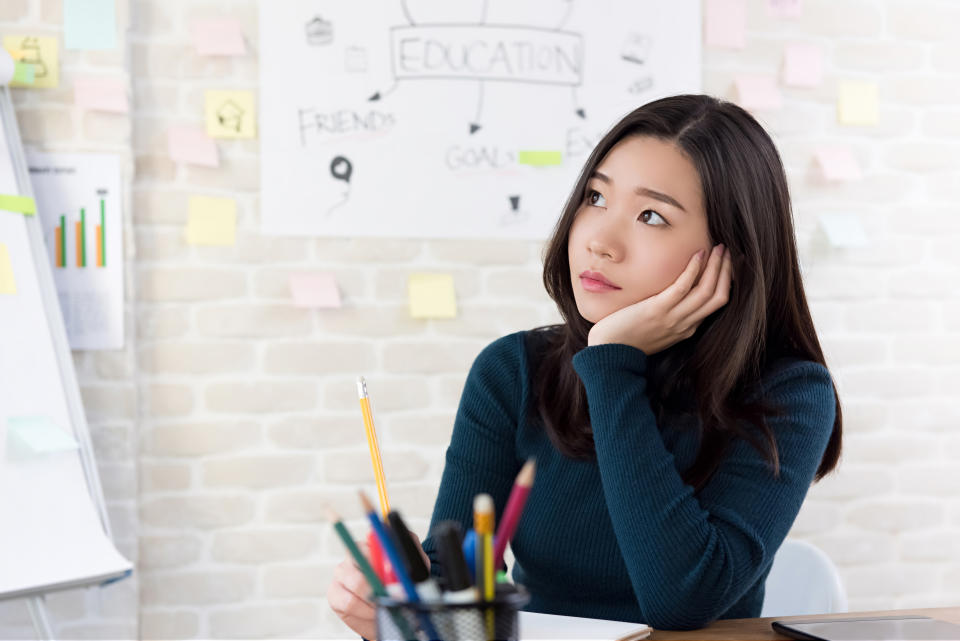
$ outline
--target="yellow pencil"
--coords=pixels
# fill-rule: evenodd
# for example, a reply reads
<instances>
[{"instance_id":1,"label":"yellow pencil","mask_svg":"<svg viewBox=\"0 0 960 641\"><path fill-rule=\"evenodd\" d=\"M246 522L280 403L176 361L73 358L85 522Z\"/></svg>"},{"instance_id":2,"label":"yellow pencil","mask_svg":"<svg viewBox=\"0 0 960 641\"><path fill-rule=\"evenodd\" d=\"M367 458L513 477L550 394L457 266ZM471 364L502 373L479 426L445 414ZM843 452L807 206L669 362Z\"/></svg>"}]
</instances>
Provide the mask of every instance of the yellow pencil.
<instances>
[{"instance_id":1,"label":"yellow pencil","mask_svg":"<svg viewBox=\"0 0 960 641\"><path fill-rule=\"evenodd\" d=\"M494 510L494 501L489 494L481 493L476 496L474 502L474 529L476 533L476 577L482 601L493 601L495 597L495 581L493 559L494 550L493 539L495 515ZM493 639L495 634L494 625L494 609L487 609L486 614L487 639Z\"/></svg>"},{"instance_id":2,"label":"yellow pencil","mask_svg":"<svg viewBox=\"0 0 960 641\"><path fill-rule=\"evenodd\" d=\"M385 479L369 398L364 378L362 376L357 379L358 392L372 464L377 487L382 516L385 520L390 510L386 488Z\"/></svg>"}]
</instances>

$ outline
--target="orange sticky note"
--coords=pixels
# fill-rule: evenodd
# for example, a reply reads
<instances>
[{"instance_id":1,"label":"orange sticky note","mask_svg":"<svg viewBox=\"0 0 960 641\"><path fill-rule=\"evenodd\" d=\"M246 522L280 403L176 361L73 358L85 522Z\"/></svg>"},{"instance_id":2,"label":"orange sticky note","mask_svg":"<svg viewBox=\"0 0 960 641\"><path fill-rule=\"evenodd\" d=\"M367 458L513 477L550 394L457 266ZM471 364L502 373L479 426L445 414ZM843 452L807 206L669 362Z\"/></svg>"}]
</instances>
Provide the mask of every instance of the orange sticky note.
<instances>
[{"instance_id":1,"label":"orange sticky note","mask_svg":"<svg viewBox=\"0 0 960 641\"><path fill-rule=\"evenodd\" d=\"M741 49L745 47L746 17L746 6L744 0L707 0L705 21L706 43L711 46Z\"/></svg>"},{"instance_id":2,"label":"orange sticky note","mask_svg":"<svg viewBox=\"0 0 960 641\"><path fill-rule=\"evenodd\" d=\"M200 126L173 126L168 131L168 151L170 158L176 162L186 163L210 167L219 167L219 155L215 141L207 135Z\"/></svg>"},{"instance_id":3,"label":"orange sticky note","mask_svg":"<svg viewBox=\"0 0 960 641\"><path fill-rule=\"evenodd\" d=\"M818 46L807 44L790 44L785 47L784 58L783 78L786 85L801 87L816 87L822 82L822 51Z\"/></svg>"},{"instance_id":4,"label":"orange sticky note","mask_svg":"<svg viewBox=\"0 0 960 641\"><path fill-rule=\"evenodd\" d=\"M775 109L782 107L782 97L772 76L751 74L745 74L736 77L736 85L739 97L739 104L744 108L750 110Z\"/></svg>"},{"instance_id":5,"label":"orange sticky note","mask_svg":"<svg viewBox=\"0 0 960 641\"><path fill-rule=\"evenodd\" d=\"M197 245L233 245L235 241L236 217L236 203L233 199L201 196L191 196L189 200L189 206L187 232L187 243Z\"/></svg>"},{"instance_id":6,"label":"orange sticky note","mask_svg":"<svg viewBox=\"0 0 960 641\"><path fill-rule=\"evenodd\" d=\"M832 147L823 147L818 150L816 156L825 177L832 181L847 181L858 180L862 178L861 169L851 150L846 147Z\"/></svg>"},{"instance_id":7,"label":"orange sticky note","mask_svg":"<svg viewBox=\"0 0 960 641\"><path fill-rule=\"evenodd\" d=\"M74 94L75 102L79 107L90 110L124 113L129 112L129 105L125 82L121 78L109 77L79 77L74 80Z\"/></svg>"},{"instance_id":8,"label":"orange sticky note","mask_svg":"<svg viewBox=\"0 0 960 641\"><path fill-rule=\"evenodd\" d=\"M839 86L838 105L838 121L843 125L866 126L876 125L879 120L878 89L876 83L864 82L844 82Z\"/></svg>"},{"instance_id":9,"label":"orange sticky note","mask_svg":"<svg viewBox=\"0 0 960 641\"><path fill-rule=\"evenodd\" d=\"M342 306L340 296L334 274L325 272L317 272L313 273L296 273L290 275L290 287L294 302L294 306L306 308L338 308Z\"/></svg>"},{"instance_id":10,"label":"orange sticky note","mask_svg":"<svg viewBox=\"0 0 960 641\"><path fill-rule=\"evenodd\" d=\"M239 21L233 18L219 18L195 21L192 25L191 32L194 45L199 55L210 56L241 56L246 54L245 45Z\"/></svg>"},{"instance_id":11,"label":"orange sticky note","mask_svg":"<svg viewBox=\"0 0 960 641\"><path fill-rule=\"evenodd\" d=\"M409 311L412 318L455 318L457 314L453 276L449 274L425 273L410 274L408 281Z\"/></svg>"}]
</instances>

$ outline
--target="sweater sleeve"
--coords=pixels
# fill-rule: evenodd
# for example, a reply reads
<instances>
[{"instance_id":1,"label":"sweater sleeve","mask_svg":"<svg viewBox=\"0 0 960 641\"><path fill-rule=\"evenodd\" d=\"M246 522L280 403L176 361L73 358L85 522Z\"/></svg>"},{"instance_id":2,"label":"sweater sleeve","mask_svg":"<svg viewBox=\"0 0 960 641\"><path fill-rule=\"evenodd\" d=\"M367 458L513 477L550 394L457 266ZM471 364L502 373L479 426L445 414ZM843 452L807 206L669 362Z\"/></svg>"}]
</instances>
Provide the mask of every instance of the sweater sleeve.
<instances>
[{"instance_id":1,"label":"sweater sleeve","mask_svg":"<svg viewBox=\"0 0 960 641\"><path fill-rule=\"evenodd\" d=\"M490 494L494 500L497 523L501 517L519 467L515 451L516 434L521 403L521 355L523 351L523 333L519 332L501 338L488 345L476 358L468 374L455 420L451 440L445 454L445 464L430 524L430 533L441 520L459 521L465 534L473 525L473 498L481 492ZM429 535L423 542L423 547L431 561L431 575L442 576L434 539Z\"/></svg>"},{"instance_id":2,"label":"sweater sleeve","mask_svg":"<svg viewBox=\"0 0 960 641\"><path fill-rule=\"evenodd\" d=\"M784 408L783 415L766 419L775 435L780 458L780 478L776 479L760 452L741 438L734 441L709 483L695 496L692 487L685 484L660 434L647 394L646 355L635 347L619 344L589 346L574 355L573 365L585 385L603 491L615 533L640 608L651 626L662 629L696 629L711 623L735 604L766 570L795 519L816 472L832 431L835 415L835 396L827 368L812 362L798 362L767 376L761 383L766 398Z\"/></svg>"}]
</instances>

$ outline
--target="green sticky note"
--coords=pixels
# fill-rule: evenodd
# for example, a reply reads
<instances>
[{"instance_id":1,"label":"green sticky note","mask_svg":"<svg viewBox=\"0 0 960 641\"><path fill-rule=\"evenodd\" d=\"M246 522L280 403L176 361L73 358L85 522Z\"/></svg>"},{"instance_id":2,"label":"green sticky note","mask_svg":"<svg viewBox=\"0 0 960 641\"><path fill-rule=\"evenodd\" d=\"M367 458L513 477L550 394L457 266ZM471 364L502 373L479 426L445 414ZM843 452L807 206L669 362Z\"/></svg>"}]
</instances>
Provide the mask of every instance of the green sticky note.
<instances>
[{"instance_id":1,"label":"green sticky note","mask_svg":"<svg viewBox=\"0 0 960 641\"><path fill-rule=\"evenodd\" d=\"M74 437L61 428L48 417L44 416L29 416L25 417L11 417L7 419L7 433L8 455L19 457L23 456L27 457L50 453L69 451L77 448L78 444Z\"/></svg>"},{"instance_id":2,"label":"green sticky note","mask_svg":"<svg viewBox=\"0 0 960 641\"><path fill-rule=\"evenodd\" d=\"M0 210L14 212L28 215L32 215L36 213L36 204L33 198L22 196L0 194Z\"/></svg>"},{"instance_id":3,"label":"green sticky note","mask_svg":"<svg viewBox=\"0 0 960 641\"><path fill-rule=\"evenodd\" d=\"M518 152L518 163L536 166L541 166L558 165L562 164L562 151L557 151L522 150Z\"/></svg>"},{"instance_id":4,"label":"green sticky note","mask_svg":"<svg viewBox=\"0 0 960 641\"><path fill-rule=\"evenodd\" d=\"M64 22L64 40L66 49L75 50L102 50L115 49L117 45L116 30L115 0L64 0L63 4Z\"/></svg>"},{"instance_id":5,"label":"green sticky note","mask_svg":"<svg viewBox=\"0 0 960 641\"><path fill-rule=\"evenodd\" d=\"M408 285L409 311L412 318L455 318L457 314L453 276L449 274L417 273L409 275Z\"/></svg>"},{"instance_id":6,"label":"green sticky note","mask_svg":"<svg viewBox=\"0 0 960 641\"><path fill-rule=\"evenodd\" d=\"M14 73L12 81L18 83L28 85L34 84L35 76L35 72L34 65L27 63L15 62Z\"/></svg>"}]
</instances>

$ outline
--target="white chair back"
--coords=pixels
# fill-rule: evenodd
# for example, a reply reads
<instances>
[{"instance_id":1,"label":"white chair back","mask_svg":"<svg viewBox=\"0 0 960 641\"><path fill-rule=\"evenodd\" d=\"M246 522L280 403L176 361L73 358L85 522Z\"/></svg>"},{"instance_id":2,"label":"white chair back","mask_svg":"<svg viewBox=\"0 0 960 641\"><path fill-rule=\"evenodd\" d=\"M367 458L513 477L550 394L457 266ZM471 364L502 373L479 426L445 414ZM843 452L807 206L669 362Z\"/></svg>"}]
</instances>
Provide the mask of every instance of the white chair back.
<instances>
[{"instance_id":1,"label":"white chair back","mask_svg":"<svg viewBox=\"0 0 960 641\"><path fill-rule=\"evenodd\" d=\"M846 592L835 565L821 549L806 541L786 539L777 552L765 584L765 595L760 617L822 614L848 611Z\"/></svg>"}]
</instances>

